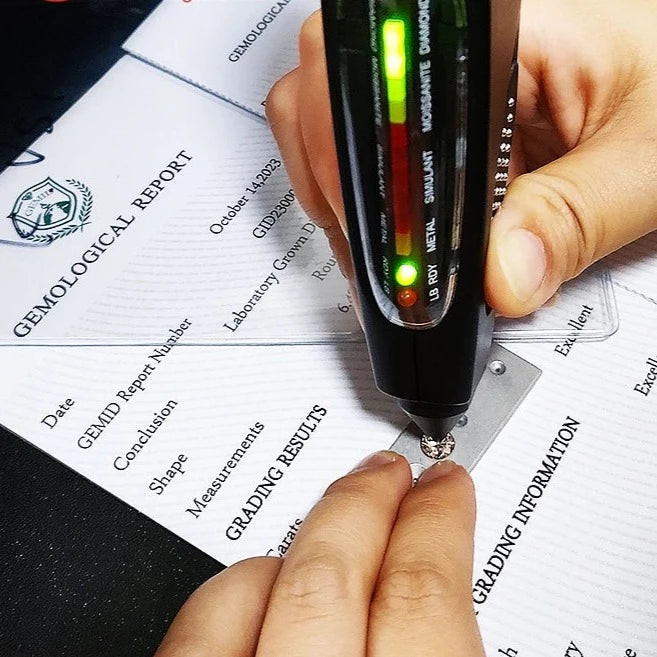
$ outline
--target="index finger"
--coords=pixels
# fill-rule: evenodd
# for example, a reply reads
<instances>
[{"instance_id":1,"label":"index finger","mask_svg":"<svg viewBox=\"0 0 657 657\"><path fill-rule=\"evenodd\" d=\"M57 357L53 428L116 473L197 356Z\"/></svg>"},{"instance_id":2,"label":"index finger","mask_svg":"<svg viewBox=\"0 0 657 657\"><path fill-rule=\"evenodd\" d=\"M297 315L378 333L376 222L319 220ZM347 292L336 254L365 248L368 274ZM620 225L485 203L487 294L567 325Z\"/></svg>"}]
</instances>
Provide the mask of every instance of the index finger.
<instances>
[{"instance_id":1,"label":"index finger","mask_svg":"<svg viewBox=\"0 0 657 657\"><path fill-rule=\"evenodd\" d=\"M400 502L411 485L410 469L406 460L390 451L374 455L367 468L358 470L334 483L306 519L286 557L271 596L258 647L257 657L308 657L331 657L338 655L345 657L361 657L365 653L370 598Z\"/></svg>"},{"instance_id":2,"label":"index finger","mask_svg":"<svg viewBox=\"0 0 657 657\"><path fill-rule=\"evenodd\" d=\"M343 229L346 233L345 215L333 126L324 41L324 36L321 11L317 11L305 21L299 36L299 46L301 87L305 93L306 102L301 102L299 108L300 125L310 164L314 177Z\"/></svg>"},{"instance_id":3,"label":"index finger","mask_svg":"<svg viewBox=\"0 0 657 657\"><path fill-rule=\"evenodd\" d=\"M371 656L408 654L408 646L413 645L413 654L425 657L484 657L472 601L472 571L475 506L472 482L464 469L450 462L434 465L421 477L416 487L407 494L400 507L399 515L390 539L372 603L367 654Z\"/></svg>"}]
</instances>

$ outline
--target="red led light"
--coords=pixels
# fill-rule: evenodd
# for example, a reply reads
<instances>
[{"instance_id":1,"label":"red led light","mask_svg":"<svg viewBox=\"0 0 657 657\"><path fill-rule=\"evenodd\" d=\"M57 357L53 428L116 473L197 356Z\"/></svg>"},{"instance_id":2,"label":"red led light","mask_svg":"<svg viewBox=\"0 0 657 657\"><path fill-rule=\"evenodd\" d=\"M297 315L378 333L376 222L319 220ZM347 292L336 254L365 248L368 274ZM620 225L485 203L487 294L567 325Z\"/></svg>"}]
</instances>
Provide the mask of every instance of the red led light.
<instances>
[{"instance_id":1,"label":"red led light","mask_svg":"<svg viewBox=\"0 0 657 657\"><path fill-rule=\"evenodd\" d=\"M396 239L397 254L405 256L411 255L411 237L412 225L409 188L408 140L406 124L390 124L390 148L393 206L394 228Z\"/></svg>"},{"instance_id":2,"label":"red led light","mask_svg":"<svg viewBox=\"0 0 657 657\"><path fill-rule=\"evenodd\" d=\"M410 308L416 304L418 298L417 294L414 289L408 288L403 288L398 293L397 298L399 305L406 308Z\"/></svg>"}]
</instances>

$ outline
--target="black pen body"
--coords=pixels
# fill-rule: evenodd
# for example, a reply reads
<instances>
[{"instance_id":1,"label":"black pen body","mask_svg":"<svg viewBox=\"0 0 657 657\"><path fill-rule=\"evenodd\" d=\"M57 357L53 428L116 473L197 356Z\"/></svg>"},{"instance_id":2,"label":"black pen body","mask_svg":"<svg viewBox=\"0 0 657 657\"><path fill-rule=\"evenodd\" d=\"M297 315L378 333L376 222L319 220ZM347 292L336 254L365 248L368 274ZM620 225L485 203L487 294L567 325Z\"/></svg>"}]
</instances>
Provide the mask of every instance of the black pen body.
<instances>
[{"instance_id":1,"label":"black pen body","mask_svg":"<svg viewBox=\"0 0 657 657\"><path fill-rule=\"evenodd\" d=\"M323 11L330 93L341 181L362 319L377 386L383 392L398 399L402 407L424 428L443 433L466 411L485 366L492 338L493 316L484 299L483 277L490 221L506 190L517 78L517 44L520 0L323 0ZM437 421L422 426L422 417Z\"/></svg>"}]
</instances>

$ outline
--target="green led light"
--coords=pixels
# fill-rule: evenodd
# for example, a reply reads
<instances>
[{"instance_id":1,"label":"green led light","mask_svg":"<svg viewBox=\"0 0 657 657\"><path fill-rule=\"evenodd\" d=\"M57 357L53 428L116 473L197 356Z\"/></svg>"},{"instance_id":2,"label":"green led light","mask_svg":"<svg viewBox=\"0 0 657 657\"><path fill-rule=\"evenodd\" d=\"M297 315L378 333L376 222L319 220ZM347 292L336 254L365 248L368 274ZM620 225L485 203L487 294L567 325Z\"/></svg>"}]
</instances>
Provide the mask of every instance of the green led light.
<instances>
[{"instance_id":1,"label":"green led light","mask_svg":"<svg viewBox=\"0 0 657 657\"><path fill-rule=\"evenodd\" d=\"M387 19L383 25L383 39L384 63L390 118L392 123L405 123L407 116L406 104L407 94L406 89L407 85L406 38L406 30L405 21L398 19Z\"/></svg>"},{"instance_id":2,"label":"green led light","mask_svg":"<svg viewBox=\"0 0 657 657\"><path fill-rule=\"evenodd\" d=\"M454 4L455 11L456 17L456 28L463 28L468 26L467 11L464 0L453 0Z\"/></svg>"},{"instance_id":3,"label":"green led light","mask_svg":"<svg viewBox=\"0 0 657 657\"><path fill-rule=\"evenodd\" d=\"M386 74L388 78L396 79L400 80L404 78L406 73L405 32L405 26L403 21L398 19L389 19L384 22L383 29L384 51Z\"/></svg>"},{"instance_id":4,"label":"green led light","mask_svg":"<svg viewBox=\"0 0 657 657\"><path fill-rule=\"evenodd\" d=\"M396 270L395 278L398 284L405 287L412 285L415 283L418 277L418 272L417 267L413 264L408 262L404 262Z\"/></svg>"}]
</instances>

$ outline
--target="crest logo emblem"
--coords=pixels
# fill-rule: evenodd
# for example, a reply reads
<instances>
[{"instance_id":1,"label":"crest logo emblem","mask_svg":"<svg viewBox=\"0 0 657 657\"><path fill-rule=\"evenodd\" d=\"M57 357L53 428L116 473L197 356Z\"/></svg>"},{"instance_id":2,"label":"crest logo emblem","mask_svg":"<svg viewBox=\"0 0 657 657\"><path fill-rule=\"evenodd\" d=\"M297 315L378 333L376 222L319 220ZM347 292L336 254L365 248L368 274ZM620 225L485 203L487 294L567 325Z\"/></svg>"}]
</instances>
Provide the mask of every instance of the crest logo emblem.
<instances>
[{"instance_id":1,"label":"crest logo emblem","mask_svg":"<svg viewBox=\"0 0 657 657\"><path fill-rule=\"evenodd\" d=\"M82 230L88 224L93 202L92 194L87 186L75 179L67 179L65 186L49 177L25 190L16 201L9 216L18 235L25 240L42 244L48 244L58 239Z\"/></svg>"}]
</instances>

